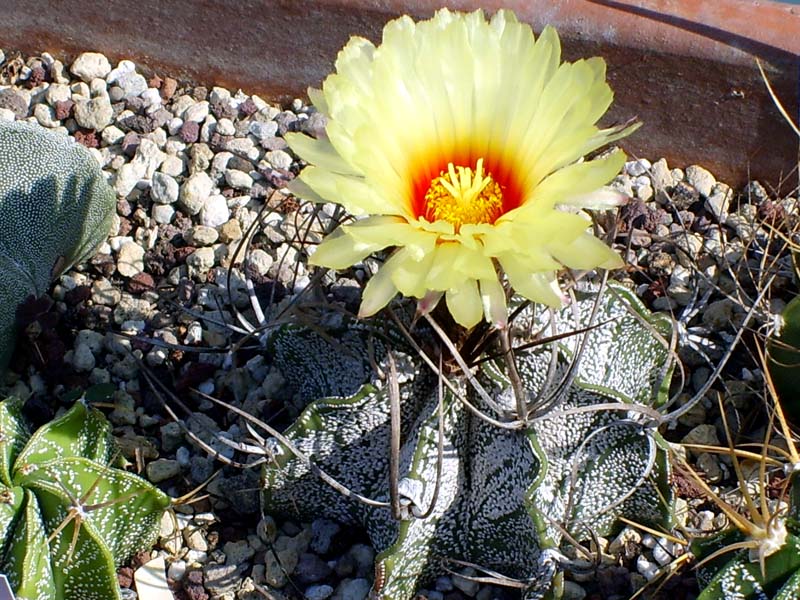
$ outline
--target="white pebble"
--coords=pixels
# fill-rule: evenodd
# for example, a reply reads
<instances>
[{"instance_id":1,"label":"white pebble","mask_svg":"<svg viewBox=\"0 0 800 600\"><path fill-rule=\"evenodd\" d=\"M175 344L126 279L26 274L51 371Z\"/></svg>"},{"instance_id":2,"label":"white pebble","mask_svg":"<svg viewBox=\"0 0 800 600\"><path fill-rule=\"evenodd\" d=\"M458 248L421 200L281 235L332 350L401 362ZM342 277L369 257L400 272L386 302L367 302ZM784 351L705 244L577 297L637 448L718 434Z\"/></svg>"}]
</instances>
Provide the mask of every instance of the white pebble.
<instances>
[{"instance_id":1,"label":"white pebble","mask_svg":"<svg viewBox=\"0 0 800 600\"><path fill-rule=\"evenodd\" d=\"M105 78L111 70L111 66L107 58L103 54L92 52L84 52L76 58L70 68L70 72L84 81L88 82L96 78Z\"/></svg>"},{"instance_id":2,"label":"white pebble","mask_svg":"<svg viewBox=\"0 0 800 600\"><path fill-rule=\"evenodd\" d=\"M645 175L652 166L649 160L645 159L640 159L638 160L626 162L624 168L626 173L631 176L634 177Z\"/></svg>"},{"instance_id":3,"label":"white pebble","mask_svg":"<svg viewBox=\"0 0 800 600\"><path fill-rule=\"evenodd\" d=\"M219 194L215 194L207 198L200 212L200 220L201 224L210 227L218 227L227 222L230 218L230 212L225 197Z\"/></svg>"}]
</instances>

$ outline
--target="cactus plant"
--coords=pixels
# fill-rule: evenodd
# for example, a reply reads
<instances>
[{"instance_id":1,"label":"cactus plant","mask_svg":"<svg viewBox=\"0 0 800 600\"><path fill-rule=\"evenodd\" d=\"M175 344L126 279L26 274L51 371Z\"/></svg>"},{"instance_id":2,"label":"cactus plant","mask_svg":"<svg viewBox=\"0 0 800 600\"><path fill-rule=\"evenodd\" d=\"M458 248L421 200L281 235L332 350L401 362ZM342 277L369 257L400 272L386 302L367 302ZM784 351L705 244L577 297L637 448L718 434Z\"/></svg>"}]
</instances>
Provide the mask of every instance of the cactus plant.
<instances>
[{"instance_id":1,"label":"cactus plant","mask_svg":"<svg viewBox=\"0 0 800 600\"><path fill-rule=\"evenodd\" d=\"M141 478L114 466L114 447L109 424L102 414L79 400L62 416L30 434L21 413L22 402L12 397L0 403L0 572L6 574L18 600L112 600L121 598L115 568L133 553L146 548L155 541L162 513L170 503L170 498Z\"/></svg>"},{"instance_id":2,"label":"cactus plant","mask_svg":"<svg viewBox=\"0 0 800 600\"><path fill-rule=\"evenodd\" d=\"M529 400L549 396L549 409L518 429L503 428L471 413L458 395L486 413L491 411L484 398L473 390L463 375L449 375L451 386L440 387L439 380L414 352L395 340L399 335L390 323L377 328L354 323L323 335L296 327L285 327L271 336L271 356L288 381L296 382L295 396L310 403L285 435L298 453L270 437L262 498L264 512L286 513L303 518L325 517L365 527L378 551L373 595L394 600L410 598L424 581L466 562L525 581L527 598L543 598L554 579L564 529L578 538L585 538L589 528L602 535L610 532L620 514L650 522L665 522L670 507L667 465L657 432L648 425L641 412L663 404L670 375L670 353L660 336L667 336L671 325L665 318L649 314L632 292L613 284L598 297L598 290L579 292L573 305L558 311L554 333L567 333L589 326L597 302L596 328L557 340L556 364L549 348L519 348L515 354L518 373ZM393 386L370 374L370 362L385 359L389 346L398 368L401 444L398 492L404 518L396 521L386 504L390 499L390 404ZM486 354L474 371L495 407L513 414L514 398L505 362ZM297 454L301 452L351 492L383 502L379 507L352 500L321 480ZM528 307L520 312L514 324L521 331L546 331L545 312ZM574 378L564 378L585 336L585 347ZM414 334L424 347L425 334L419 328ZM443 450L439 466L439 435L443 437ZM553 365L557 376L546 376ZM608 409L628 406L630 411Z\"/></svg>"},{"instance_id":3,"label":"cactus plant","mask_svg":"<svg viewBox=\"0 0 800 600\"><path fill-rule=\"evenodd\" d=\"M786 306L781 315L780 321L781 325L775 336L769 338L767 349L769 358L768 366L775 389L785 412L794 422L800 422L800 402L797 397L797 391L800 385L800 297L795 297Z\"/></svg>"},{"instance_id":4,"label":"cactus plant","mask_svg":"<svg viewBox=\"0 0 800 600\"><path fill-rule=\"evenodd\" d=\"M92 251L107 236L114 213L115 195L106 182L96 161L87 150L68 137L44 129L32 122L0 122L0 369L4 369L13 349L16 307L28 296L45 294L53 278L66 269L88 257Z\"/></svg>"}]
</instances>

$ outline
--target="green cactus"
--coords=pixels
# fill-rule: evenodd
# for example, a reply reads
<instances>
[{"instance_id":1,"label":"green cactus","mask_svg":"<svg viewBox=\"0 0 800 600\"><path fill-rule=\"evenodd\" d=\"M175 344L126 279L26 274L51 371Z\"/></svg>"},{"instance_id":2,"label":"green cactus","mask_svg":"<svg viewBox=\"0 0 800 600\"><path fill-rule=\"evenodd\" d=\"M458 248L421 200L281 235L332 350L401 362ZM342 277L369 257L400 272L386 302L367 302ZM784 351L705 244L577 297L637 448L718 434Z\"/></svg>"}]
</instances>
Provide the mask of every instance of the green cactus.
<instances>
[{"instance_id":1,"label":"green cactus","mask_svg":"<svg viewBox=\"0 0 800 600\"><path fill-rule=\"evenodd\" d=\"M767 364L772 381L784 411L796 423L800 422L800 400L797 396L797 391L800 387L800 297L795 297L786 306L781 316L782 325L776 335L769 338L767 347L769 360Z\"/></svg>"},{"instance_id":2,"label":"green cactus","mask_svg":"<svg viewBox=\"0 0 800 600\"><path fill-rule=\"evenodd\" d=\"M703 588L697 600L795 600L800 597L800 485L796 476L792 476L788 515L780 512L768 516L766 527L757 528L749 524L751 531L742 531L747 528L733 527L713 537L695 540L690 550L701 562L697 572L698 581Z\"/></svg>"},{"instance_id":3,"label":"green cactus","mask_svg":"<svg viewBox=\"0 0 800 600\"><path fill-rule=\"evenodd\" d=\"M551 395L550 410L521 429L504 429L472 414L448 386L440 390L438 379L416 354L395 341L399 334L390 330L392 354L398 362L401 421L400 477L399 494L406 518L396 521L387 507L365 505L334 490L275 439L270 439L262 500L265 513L284 513L308 519L322 516L366 528L377 551L374 596L394 600L411 599L420 585L464 561L528 582L525 598L542 598L547 594L559 565L562 527L583 540L589 528L602 535L610 532L621 514L642 522L665 523L671 498L666 457L658 433L643 420L637 408L662 406L671 372L669 350L659 336L669 337L669 320L649 314L632 292L612 284L599 299L595 329L557 341L556 378L548 378L552 354L549 348L519 349L515 361L528 400ZM371 359L384 365L386 326L372 334L361 324L322 336L305 329L285 327L271 338L273 360L288 381L298 382L295 396L311 403L285 434L294 446L351 491L376 500L389 502L390 396L385 381L357 376L369 373ZM512 415L515 402L504 361L486 356L477 369L477 377L497 408ZM597 292L577 293L577 301L559 312L554 332L565 333L588 326ZM521 331L546 331L544 311L525 308L516 319L519 343L527 342ZM456 391L484 413L492 410L461 376L450 377ZM587 343L574 380L559 386L584 335ZM441 471L437 476L440 392L442 397L444 450ZM601 403L630 403L631 412L590 408Z\"/></svg>"},{"instance_id":4,"label":"green cactus","mask_svg":"<svg viewBox=\"0 0 800 600\"><path fill-rule=\"evenodd\" d=\"M163 512L170 504L170 498L141 478L113 466L115 452L109 424L103 415L80 400L65 414L30 434L21 413L22 402L13 398L0 402L0 571L7 575L18 600L112 600L121 598L115 568L133 553L148 548L155 540Z\"/></svg>"},{"instance_id":5,"label":"green cactus","mask_svg":"<svg viewBox=\"0 0 800 600\"><path fill-rule=\"evenodd\" d=\"M16 307L29 295L41 295L46 292L53 278L71 266L87 258L93 250L108 234L115 209L115 194L105 180L97 162L86 149L67 136L46 130L34 123L21 122L0 122L0 370L5 369L13 349Z\"/></svg>"}]
</instances>

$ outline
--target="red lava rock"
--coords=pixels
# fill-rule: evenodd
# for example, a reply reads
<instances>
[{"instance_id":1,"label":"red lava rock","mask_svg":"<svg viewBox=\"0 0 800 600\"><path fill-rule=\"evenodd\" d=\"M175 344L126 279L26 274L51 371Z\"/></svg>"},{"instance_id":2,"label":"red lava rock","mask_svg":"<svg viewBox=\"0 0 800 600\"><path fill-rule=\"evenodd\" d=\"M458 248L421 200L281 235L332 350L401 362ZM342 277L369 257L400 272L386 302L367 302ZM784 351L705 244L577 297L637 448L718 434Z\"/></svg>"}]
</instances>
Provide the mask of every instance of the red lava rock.
<instances>
[{"instance_id":1,"label":"red lava rock","mask_svg":"<svg viewBox=\"0 0 800 600\"><path fill-rule=\"evenodd\" d=\"M214 152L218 152L225 151L229 142L231 142L234 138L234 136L225 136L218 134L220 133L213 133L209 142L209 146Z\"/></svg>"},{"instance_id":2,"label":"red lava rock","mask_svg":"<svg viewBox=\"0 0 800 600\"><path fill-rule=\"evenodd\" d=\"M26 83L27 87L31 88L31 89L46 81L48 76L47 72L41 64L39 64L32 67L30 75Z\"/></svg>"},{"instance_id":3,"label":"red lava rock","mask_svg":"<svg viewBox=\"0 0 800 600\"><path fill-rule=\"evenodd\" d=\"M178 86L178 82L174 79L170 77L164 79L160 88L160 94L163 100L167 101L173 97L176 91Z\"/></svg>"},{"instance_id":4,"label":"red lava rock","mask_svg":"<svg viewBox=\"0 0 800 600\"><path fill-rule=\"evenodd\" d=\"M116 263L111 255L97 254L90 260L90 264L102 275L105 277L109 277L113 275L116 269Z\"/></svg>"},{"instance_id":5,"label":"red lava rock","mask_svg":"<svg viewBox=\"0 0 800 600\"><path fill-rule=\"evenodd\" d=\"M192 570L187 573L185 579L186 582L193 585L201 585L202 587L203 581L203 575L202 571L198 570Z\"/></svg>"},{"instance_id":6,"label":"red lava rock","mask_svg":"<svg viewBox=\"0 0 800 600\"><path fill-rule=\"evenodd\" d=\"M96 132L92 131L84 130L79 130L74 133L74 137L77 142L83 145L88 148L98 148L100 144Z\"/></svg>"},{"instance_id":7,"label":"red lava rock","mask_svg":"<svg viewBox=\"0 0 800 600\"><path fill-rule=\"evenodd\" d=\"M183 589L186 593L186 597L190 600L208 600L209 596L208 595L202 586L196 585L188 585Z\"/></svg>"},{"instance_id":8,"label":"red lava rock","mask_svg":"<svg viewBox=\"0 0 800 600\"><path fill-rule=\"evenodd\" d=\"M62 101L57 101L54 108L55 118L59 120L63 120L68 118L71 116L74 103L72 100L66 100Z\"/></svg>"},{"instance_id":9,"label":"red lava rock","mask_svg":"<svg viewBox=\"0 0 800 600\"><path fill-rule=\"evenodd\" d=\"M135 114L127 117L120 120L120 125L125 128L137 133L144 134L153 132L156 128L155 124L152 118L148 116L139 114Z\"/></svg>"},{"instance_id":10,"label":"red lava rock","mask_svg":"<svg viewBox=\"0 0 800 600\"><path fill-rule=\"evenodd\" d=\"M133 569L130 567L121 567L117 573L118 582L121 588L131 588L133 581Z\"/></svg>"},{"instance_id":11,"label":"red lava rock","mask_svg":"<svg viewBox=\"0 0 800 600\"><path fill-rule=\"evenodd\" d=\"M176 381L175 385L176 391L180 392L191 388L195 388L208 379L213 377L216 370L216 366L206 363L200 363L194 362L187 365L181 377Z\"/></svg>"},{"instance_id":12,"label":"red lava rock","mask_svg":"<svg viewBox=\"0 0 800 600\"><path fill-rule=\"evenodd\" d=\"M200 128L199 124L193 121L186 121L181 127L179 134L180 139L185 143L195 143L199 138Z\"/></svg>"},{"instance_id":13,"label":"red lava rock","mask_svg":"<svg viewBox=\"0 0 800 600\"><path fill-rule=\"evenodd\" d=\"M228 102L218 102L211 102L209 107L212 114L218 119L227 118L233 120L236 116L238 111Z\"/></svg>"},{"instance_id":14,"label":"red lava rock","mask_svg":"<svg viewBox=\"0 0 800 600\"><path fill-rule=\"evenodd\" d=\"M247 118L258 111L257 107L251 98L248 98L238 106L240 114Z\"/></svg>"},{"instance_id":15,"label":"red lava rock","mask_svg":"<svg viewBox=\"0 0 800 600\"><path fill-rule=\"evenodd\" d=\"M163 80L157 75L153 75L148 82L148 86L153 88L160 89L163 84Z\"/></svg>"},{"instance_id":16,"label":"red lava rock","mask_svg":"<svg viewBox=\"0 0 800 600\"><path fill-rule=\"evenodd\" d=\"M92 294L91 287L88 285L80 285L66 292L64 299L67 305L74 306L82 302L85 302L91 298Z\"/></svg>"},{"instance_id":17,"label":"red lava rock","mask_svg":"<svg viewBox=\"0 0 800 600\"><path fill-rule=\"evenodd\" d=\"M140 294L149 291L155 290L155 282L152 276L149 273L143 272L135 275L128 281L127 286L129 291L133 294Z\"/></svg>"}]
</instances>

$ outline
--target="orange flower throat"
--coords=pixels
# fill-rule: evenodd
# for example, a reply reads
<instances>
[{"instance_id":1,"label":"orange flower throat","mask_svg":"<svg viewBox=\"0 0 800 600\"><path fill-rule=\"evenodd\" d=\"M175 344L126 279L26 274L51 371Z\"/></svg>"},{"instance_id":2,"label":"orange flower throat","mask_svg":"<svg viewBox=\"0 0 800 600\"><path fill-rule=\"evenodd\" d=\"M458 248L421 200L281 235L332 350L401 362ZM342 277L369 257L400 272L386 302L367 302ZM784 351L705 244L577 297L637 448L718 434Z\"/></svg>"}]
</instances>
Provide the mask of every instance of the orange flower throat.
<instances>
[{"instance_id":1,"label":"orange flower throat","mask_svg":"<svg viewBox=\"0 0 800 600\"><path fill-rule=\"evenodd\" d=\"M439 176L432 180L428 189L424 196L424 217L431 222L443 220L452 224L457 232L463 224L492 224L504 213L503 192L500 186L490 173L484 171L482 158L478 159L474 172L470 167L454 166L452 162L448 164L447 172L441 171Z\"/></svg>"}]
</instances>

